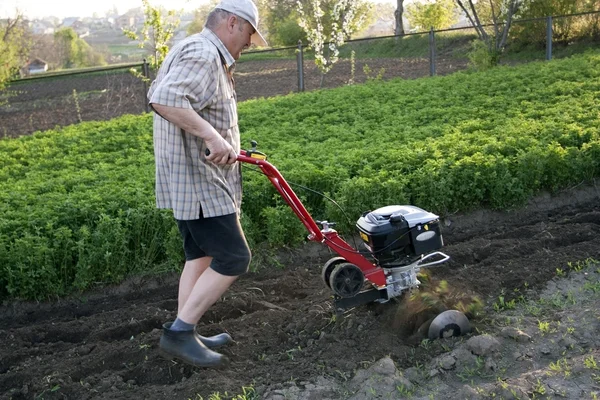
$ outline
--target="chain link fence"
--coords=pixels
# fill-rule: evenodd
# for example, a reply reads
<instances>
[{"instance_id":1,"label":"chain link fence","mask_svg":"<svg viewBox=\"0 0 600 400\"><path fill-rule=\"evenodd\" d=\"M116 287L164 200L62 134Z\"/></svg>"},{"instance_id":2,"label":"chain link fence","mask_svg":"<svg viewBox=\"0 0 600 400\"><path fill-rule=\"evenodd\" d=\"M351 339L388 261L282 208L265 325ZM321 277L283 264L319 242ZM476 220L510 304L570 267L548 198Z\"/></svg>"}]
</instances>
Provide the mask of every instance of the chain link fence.
<instances>
[{"instance_id":1,"label":"chain link fence","mask_svg":"<svg viewBox=\"0 0 600 400\"><path fill-rule=\"evenodd\" d=\"M349 40L340 50L340 59L325 76L315 65L313 54L304 46L271 49L244 53L236 67L236 90L240 101L352 84L362 83L372 79L410 79L449 74L469 68L473 40L477 39L476 31L471 27L407 34L401 37L393 36ZM12 82L0 96L0 137L12 137L84 121L106 120L125 114L139 114L148 111L146 100L148 82L138 76L143 74L152 81L154 72L148 70L147 65L140 63L31 77ZM508 50L502 57L502 63L512 65L525 62L547 60L582 52L587 48L599 45L600 12L514 21L507 45ZM493 26L486 26L487 31L493 35ZM579 38L576 42L569 41L573 37ZM137 71L137 77L131 70Z\"/></svg>"}]
</instances>

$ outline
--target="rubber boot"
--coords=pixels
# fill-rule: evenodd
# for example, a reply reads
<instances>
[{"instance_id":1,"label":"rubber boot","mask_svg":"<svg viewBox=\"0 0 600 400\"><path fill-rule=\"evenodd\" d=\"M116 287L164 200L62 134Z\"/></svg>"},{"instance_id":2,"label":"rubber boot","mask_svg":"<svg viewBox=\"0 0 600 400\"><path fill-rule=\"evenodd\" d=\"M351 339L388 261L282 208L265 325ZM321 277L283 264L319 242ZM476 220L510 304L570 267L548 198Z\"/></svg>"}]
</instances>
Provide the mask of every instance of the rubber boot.
<instances>
[{"instance_id":1,"label":"rubber boot","mask_svg":"<svg viewBox=\"0 0 600 400\"><path fill-rule=\"evenodd\" d=\"M231 336L227 333L222 333L214 336L206 337L197 334L197 335L201 342L210 349L214 349L220 347L229 343L233 340Z\"/></svg>"},{"instance_id":2,"label":"rubber boot","mask_svg":"<svg viewBox=\"0 0 600 400\"><path fill-rule=\"evenodd\" d=\"M175 358L190 365L198 367L221 367L226 365L230 362L227 357L211 350L206 346L202 342L194 331L174 331L170 329L171 323L163 324L163 333L160 339L159 348L160 354L167 359L171 359Z\"/></svg>"}]
</instances>

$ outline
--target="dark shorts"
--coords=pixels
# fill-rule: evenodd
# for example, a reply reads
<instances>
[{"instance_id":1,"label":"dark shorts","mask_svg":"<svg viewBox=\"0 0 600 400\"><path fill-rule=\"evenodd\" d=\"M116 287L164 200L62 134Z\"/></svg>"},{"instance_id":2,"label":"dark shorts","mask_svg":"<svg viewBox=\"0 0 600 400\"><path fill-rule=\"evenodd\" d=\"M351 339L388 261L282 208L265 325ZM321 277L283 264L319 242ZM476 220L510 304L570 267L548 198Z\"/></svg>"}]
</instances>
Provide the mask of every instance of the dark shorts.
<instances>
[{"instance_id":1,"label":"dark shorts","mask_svg":"<svg viewBox=\"0 0 600 400\"><path fill-rule=\"evenodd\" d=\"M229 215L207 218L200 217L196 220L176 220L180 232L183 239L183 244L186 260L188 261L208 256L213 257L210 267L215 271L225 276L237 276L247 272L251 259L251 253L239 221L238 215L234 213Z\"/></svg>"}]
</instances>

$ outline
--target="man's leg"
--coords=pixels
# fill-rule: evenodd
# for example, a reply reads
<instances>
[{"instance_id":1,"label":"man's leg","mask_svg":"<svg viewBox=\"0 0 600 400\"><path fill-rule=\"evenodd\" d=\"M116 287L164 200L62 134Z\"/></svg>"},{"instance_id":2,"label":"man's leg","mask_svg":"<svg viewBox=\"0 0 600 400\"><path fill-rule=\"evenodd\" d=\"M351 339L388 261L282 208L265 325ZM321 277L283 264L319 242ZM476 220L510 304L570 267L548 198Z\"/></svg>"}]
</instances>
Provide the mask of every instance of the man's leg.
<instances>
[{"instance_id":1,"label":"man's leg","mask_svg":"<svg viewBox=\"0 0 600 400\"><path fill-rule=\"evenodd\" d=\"M178 306L178 315L180 314L198 280L205 270L209 267L213 257L203 257L192 260L186 261L184 268L179 281Z\"/></svg>"},{"instance_id":2,"label":"man's leg","mask_svg":"<svg viewBox=\"0 0 600 400\"><path fill-rule=\"evenodd\" d=\"M189 324L196 324L204 314L221 296L231 285L237 278L237 276L227 276L219 273L208 267L200 276L197 280L184 306L178 314L178 318Z\"/></svg>"},{"instance_id":3,"label":"man's leg","mask_svg":"<svg viewBox=\"0 0 600 400\"><path fill-rule=\"evenodd\" d=\"M186 259L196 261L188 255L195 254L203 256L197 264L198 269L184 269L185 282L180 282L180 288L184 289L179 298L179 311L178 318L186 323L195 325L204 314L232 284L238 276L246 272L251 260L251 253L247 243L237 214L230 214L224 216L179 222L180 228L183 232L186 243ZM187 296L191 282L195 282L191 291ZM206 264L211 257L210 266Z\"/></svg>"},{"instance_id":4,"label":"man's leg","mask_svg":"<svg viewBox=\"0 0 600 400\"><path fill-rule=\"evenodd\" d=\"M180 286L178 319L173 323L164 324L160 347L161 353L167 357L174 357L196 366L209 367L222 365L227 362L227 358L205 347L215 347L231 340L230 336L226 333L210 338L201 337L194 332L194 327L207 310L214 304L239 276L247 271L251 259L251 255L236 213L220 217L206 218L190 221L177 221L182 235L187 262L180 280ZM210 253L213 258L210 262L206 253Z\"/></svg>"},{"instance_id":5,"label":"man's leg","mask_svg":"<svg viewBox=\"0 0 600 400\"><path fill-rule=\"evenodd\" d=\"M173 325L169 324L164 325L160 348L166 358L175 357L195 366L206 367L215 367L224 365L228 363L227 358L220 354L210 350L210 348L217 347L232 340L230 335L226 333L207 338L195 333L194 328L198 321L208 308L214 304L235 280L238 276L228 276L222 275L209 268L211 257L205 257L187 261L180 279L179 307L177 319ZM173 330L175 324L179 324L179 329Z\"/></svg>"}]
</instances>

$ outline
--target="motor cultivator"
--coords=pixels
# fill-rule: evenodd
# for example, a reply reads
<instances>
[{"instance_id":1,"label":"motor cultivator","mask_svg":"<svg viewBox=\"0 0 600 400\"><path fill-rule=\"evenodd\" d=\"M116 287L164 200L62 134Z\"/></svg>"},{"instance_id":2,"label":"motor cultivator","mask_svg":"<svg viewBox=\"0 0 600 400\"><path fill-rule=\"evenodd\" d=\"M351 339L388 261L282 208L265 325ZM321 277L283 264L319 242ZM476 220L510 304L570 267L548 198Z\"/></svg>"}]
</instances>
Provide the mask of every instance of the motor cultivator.
<instances>
[{"instance_id":1,"label":"motor cultivator","mask_svg":"<svg viewBox=\"0 0 600 400\"><path fill-rule=\"evenodd\" d=\"M332 228L335 224L327 221L315 221L305 208L288 183L274 166L266 161L266 155L256 150L256 142L252 141L252 150L241 151L237 161L258 166L309 231L308 240L323 243L339 255L327 261L322 269L322 280L333 292L336 312L371 302L386 302L410 289L418 287L420 283L416 276L421 268L440 264L448 260L450 256L438 251L443 245L439 217L418 207L407 205L393 205L377 209L363 214L356 223L365 251L356 250L339 236L336 230Z\"/></svg>"}]
</instances>

